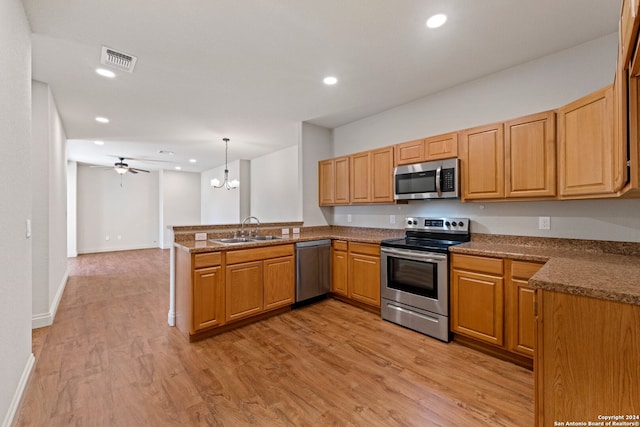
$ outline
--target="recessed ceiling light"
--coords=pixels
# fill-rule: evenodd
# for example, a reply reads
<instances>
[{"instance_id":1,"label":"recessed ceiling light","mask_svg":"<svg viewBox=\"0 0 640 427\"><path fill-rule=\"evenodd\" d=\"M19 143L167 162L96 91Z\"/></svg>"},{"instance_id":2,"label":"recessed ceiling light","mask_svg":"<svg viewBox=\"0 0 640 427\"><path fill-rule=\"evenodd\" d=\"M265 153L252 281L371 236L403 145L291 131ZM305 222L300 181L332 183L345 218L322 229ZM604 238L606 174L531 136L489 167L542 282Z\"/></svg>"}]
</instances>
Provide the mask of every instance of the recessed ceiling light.
<instances>
[{"instance_id":1,"label":"recessed ceiling light","mask_svg":"<svg viewBox=\"0 0 640 427\"><path fill-rule=\"evenodd\" d=\"M109 123L110 120L108 118L97 116L99 117L95 117L95 120L100 123Z\"/></svg>"},{"instance_id":2,"label":"recessed ceiling light","mask_svg":"<svg viewBox=\"0 0 640 427\"><path fill-rule=\"evenodd\" d=\"M338 81L336 77L330 76L323 78L324 85L335 85L337 82Z\"/></svg>"},{"instance_id":3,"label":"recessed ceiling light","mask_svg":"<svg viewBox=\"0 0 640 427\"><path fill-rule=\"evenodd\" d=\"M176 171L177 170L181 170L182 168L179 166L175 166Z\"/></svg>"},{"instance_id":4,"label":"recessed ceiling light","mask_svg":"<svg viewBox=\"0 0 640 427\"><path fill-rule=\"evenodd\" d=\"M117 75L114 72L107 69L102 68L98 68L94 71L101 76L109 78L113 78Z\"/></svg>"},{"instance_id":5,"label":"recessed ceiling light","mask_svg":"<svg viewBox=\"0 0 640 427\"><path fill-rule=\"evenodd\" d=\"M94 144L101 146L105 144L103 143L105 142L97 140L93 142L95 143Z\"/></svg>"},{"instance_id":6,"label":"recessed ceiling light","mask_svg":"<svg viewBox=\"0 0 640 427\"><path fill-rule=\"evenodd\" d=\"M443 14L437 14L432 16L427 20L426 25L429 28L437 28L443 25L447 20L447 16Z\"/></svg>"},{"instance_id":7,"label":"recessed ceiling light","mask_svg":"<svg viewBox=\"0 0 640 427\"><path fill-rule=\"evenodd\" d=\"M191 163L195 163L198 161L195 159L189 159L189 162Z\"/></svg>"}]
</instances>

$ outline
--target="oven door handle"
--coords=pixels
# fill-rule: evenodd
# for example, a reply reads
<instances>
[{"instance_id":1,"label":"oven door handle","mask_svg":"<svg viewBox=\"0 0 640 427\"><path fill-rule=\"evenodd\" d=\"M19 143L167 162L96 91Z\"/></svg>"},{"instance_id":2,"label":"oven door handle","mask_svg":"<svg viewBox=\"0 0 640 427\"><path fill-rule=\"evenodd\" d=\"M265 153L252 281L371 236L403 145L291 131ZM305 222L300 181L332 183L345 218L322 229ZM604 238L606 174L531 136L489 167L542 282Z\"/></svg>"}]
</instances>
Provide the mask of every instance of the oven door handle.
<instances>
[{"instance_id":1,"label":"oven door handle","mask_svg":"<svg viewBox=\"0 0 640 427\"><path fill-rule=\"evenodd\" d=\"M383 247L381 249L381 253L392 256L400 257L404 258L418 261L431 262L435 263L445 261L447 260L447 255L443 254L439 254L427 252L423 253L416 251L412 251L400 250L391 248Z\"/></svg>"}]
</instances>

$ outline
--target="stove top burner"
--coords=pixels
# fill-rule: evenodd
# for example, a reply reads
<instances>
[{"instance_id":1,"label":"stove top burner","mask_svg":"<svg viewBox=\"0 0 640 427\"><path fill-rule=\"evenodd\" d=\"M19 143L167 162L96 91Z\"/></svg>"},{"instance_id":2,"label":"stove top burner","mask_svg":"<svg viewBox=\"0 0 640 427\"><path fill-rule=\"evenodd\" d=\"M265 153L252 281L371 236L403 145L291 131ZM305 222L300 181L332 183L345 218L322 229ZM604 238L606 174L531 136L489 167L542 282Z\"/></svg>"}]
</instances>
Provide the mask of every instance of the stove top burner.
<instances>
[{"instance_id":1,"label":"stove top burner","mask_svg":"<svg viewBox=\"0 0 640 427\"><path fill-rule=\"evenodd\" d=\"M469 224L469 219L463 218L434 218L412 217L406 219L406 237L385 240L381 242L381 246L423 251L430 251L440 253L447 253L450 246L470 241Z\"/></svg>"}]
</instances>

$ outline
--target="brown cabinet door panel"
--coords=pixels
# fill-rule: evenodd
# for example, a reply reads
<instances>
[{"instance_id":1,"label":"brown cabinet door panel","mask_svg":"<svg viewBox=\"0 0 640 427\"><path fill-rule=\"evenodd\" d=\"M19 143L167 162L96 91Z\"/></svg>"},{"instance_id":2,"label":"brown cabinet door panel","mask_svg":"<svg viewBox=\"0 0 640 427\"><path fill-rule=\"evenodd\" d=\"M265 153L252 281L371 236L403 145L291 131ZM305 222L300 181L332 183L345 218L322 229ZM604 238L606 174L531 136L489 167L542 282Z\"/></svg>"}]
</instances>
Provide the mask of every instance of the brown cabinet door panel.
<instances>
[{"instance_id":1,"label":"brown cabinet door panel","mask_svg":"<svg viewBox=\"0 0 640 427\"><path fill-rule=\"evenodd\" d=\"M193 320L191 334L210 327L222 325L225 319L224 312L224 283L222 279L222 267L205 268L194 270L193 295Z\"/></svg>"},{"instance_id":2,"label":"brown cabinet door panel","mask_svg":"<svg viewBox=\"0 0 640 427\"><path fill-rule=\"evenodd\" d=\"M293 304L295 301L295 268L293 256L266 260L264 262L264 309L269 310Z\"/></svg>"},{"instance_id":3,"label":"brown cabinet door panel","mask_svg":"<svg viewBox=\"0 0 640 427\"><path fill-rule=\"evenodd\" d=\"M503 198L505 194L504 165L504 137L503 124L501 123L471 129L461 132L461 142L462 154L461 158L462 178L462 189L463 199L482 199Z\"/></svg>"},{"instance_id":4,"label":"brown cabinet door panel","mask_svg":"<svg viewBox=\"0 0 640 427\"><path fill-rule=\"evenodd\" d=\"M226 267L226 321L232 321L242 319L260 313L263 309L263 261L245 263L232 265Z\"/></svg>"},{"instance_id":5,"label":"brown cabinet door panel","mask_svg":"<svg viewBox=\"0 0 640 427\"><path fill-rule=\"evenodd\" d=\"M380 260L379 256L364 255L351 253L349 255L349 286L350 298L373 306L380 307Z\"/></svg>"}]
</instances>

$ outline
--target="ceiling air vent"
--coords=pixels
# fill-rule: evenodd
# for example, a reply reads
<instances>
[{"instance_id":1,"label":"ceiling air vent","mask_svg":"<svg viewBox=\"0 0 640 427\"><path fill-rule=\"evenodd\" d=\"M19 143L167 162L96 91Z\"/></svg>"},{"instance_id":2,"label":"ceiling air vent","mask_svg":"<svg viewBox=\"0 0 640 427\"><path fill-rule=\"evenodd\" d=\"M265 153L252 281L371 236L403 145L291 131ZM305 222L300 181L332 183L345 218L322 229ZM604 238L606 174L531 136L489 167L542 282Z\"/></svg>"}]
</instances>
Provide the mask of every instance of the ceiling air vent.
<instances>
[{"instance_id":1,"label":"ceiling air vent","mask_svg":"<svg viewBox=\"0 0 640 427\"><path fill-rule=\"evenodd\" d=\"M115 68L123 71L132 72L135 66L137 59L135 56L103 46L101 56L101 64Z\"/></svg>"}]
</instances>

